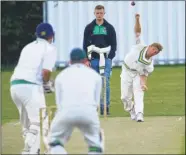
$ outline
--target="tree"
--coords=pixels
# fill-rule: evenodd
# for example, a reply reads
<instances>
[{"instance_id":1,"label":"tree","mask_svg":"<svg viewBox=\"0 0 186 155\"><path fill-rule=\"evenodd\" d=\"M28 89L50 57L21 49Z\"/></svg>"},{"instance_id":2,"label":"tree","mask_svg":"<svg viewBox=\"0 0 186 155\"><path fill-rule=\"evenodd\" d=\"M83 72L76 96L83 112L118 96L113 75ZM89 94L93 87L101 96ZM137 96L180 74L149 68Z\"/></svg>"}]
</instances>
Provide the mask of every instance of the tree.
<instances>
[{"instance_id":1,"label":"tree","mask_svg":"<svg viewBox=\"0 0 186 155\"><path fill-rule=\"evenodd\" d=\"M1 52L1 64L4 65L13 65L17 63L21 50L25 45L35 39L35 34L34 36L36 26L43 21L43 10L42 5L43 7L43 2L41 1L4 1L2 2L1 3Z\"/></svg>"}]
</instances>

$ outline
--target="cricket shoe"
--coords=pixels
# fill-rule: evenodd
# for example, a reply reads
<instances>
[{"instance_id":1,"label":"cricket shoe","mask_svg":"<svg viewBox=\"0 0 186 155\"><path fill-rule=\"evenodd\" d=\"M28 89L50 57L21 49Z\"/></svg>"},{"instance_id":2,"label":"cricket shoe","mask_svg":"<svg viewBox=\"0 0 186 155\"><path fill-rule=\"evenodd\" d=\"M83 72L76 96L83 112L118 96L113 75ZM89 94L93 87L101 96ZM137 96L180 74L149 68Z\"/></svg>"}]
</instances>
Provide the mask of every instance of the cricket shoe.
<instances>
[{"instance_id":1,"label":"cricket shoe","mask_svg":"<svg viewBox=\"0 0 186 155\"><path fill-rule=\"evenodd\" d=\"M100 115L103 115L104 113L104 109L102 105L100 108Z\"/></svg>"},{"instance_id":2,"label":"cricket shoe","mask_svg":"<svg viewBox=\"0 0 186 155\"><path fill-rule=\"evenodd\" d=\"M23 150L21 154L21 155L25 155L34 154L29 152L31 151L24 150ZM35 152L35 155L40 155L40 150L39 148L36 154ZM45 153L43 154L45 155ZM47 152L47 154L48 154L48 153Z\"/></svg>"},{"instance_id":3,"label":"cricket shoe","mask_svg":"<svg viewBox=\"0 0 186 155\"><path fill-rule=\"evenodd\" d=\"M139 122L144 122L143 113L139 112L136 116L136 121Z\"/></svg>"},{"instance_id":4,"label":"cricket shoe","mask_svg":"<svg viewBox=\"0 0 186 155\"><path fill-rule=\"evenodd\" d=\"M134 107L129 111L131 119L131 120L135 120L136 118L136 114L134 108Z\"/></svg>"},{"instance_id":5,"label":"cricket shoe","mask_svg":"<svg viewBox=\"0 0 186 155\"><path fill-rule=\"evenodd\" d=\"M24 155L30 154L30 147L26 144L21 154Z\"/></svg>"},{"instance_id":6,"label":"cricket shoe","mask_svg":"<svg viewBox=\"0 0 186 155\"><path fill-rule=\"evenodd\" d=\"M107 115L110 115L110 111L108 106L106 110L107 111Z\"/></svg>"},{"instance_id":7,"label":"cricket shoe","mask_svg":"<svg viewBox=\"0 0 186 155\"><path fill-rule=\"evenodd\" d=\"M22 151L21 155L29 155L31 153L27 151Z\"/></svg>"},{"instance_id":8,"label":"cricket shoe","mask_svg":"<svg viewBox=\"0 0 186 155\"><path fill-rule=\"evenodd\" d=\"M104 113L104 108L102 108L100 112L100 116L101 114L103 117ZM109 116L110 115L109 108L107 108L106 112L107 110L106 115Z\"/></svg>"}]
</instances>

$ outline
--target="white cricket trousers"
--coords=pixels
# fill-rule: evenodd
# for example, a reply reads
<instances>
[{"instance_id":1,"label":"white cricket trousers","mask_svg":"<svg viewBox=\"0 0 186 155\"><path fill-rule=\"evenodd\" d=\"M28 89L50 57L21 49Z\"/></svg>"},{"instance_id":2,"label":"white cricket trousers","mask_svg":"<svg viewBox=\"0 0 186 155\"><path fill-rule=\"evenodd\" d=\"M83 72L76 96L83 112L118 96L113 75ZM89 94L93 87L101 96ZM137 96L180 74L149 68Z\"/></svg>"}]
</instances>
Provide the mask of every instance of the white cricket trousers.
<instances>
[{"instance_id":1,"label":"white cricket trousers","mask_svg":"<svg viewBox=\"0 0 186 155\"><path fill-rule=\"evenodd\" d=\"M64 146L68 141L72 133L74 128L76 127L81 131L84 136L85 140L88 145L89 149L89 153L94 153L98 154L103 152L104 147L103 140L103 133L101 133L99 117L98 113L95 107L88 106L86 107L72 107L64 108L61 110L57 111L57 112L54 118L51 123L51 126L49 136L49 143L51 147L51 148L56 147L56 149L55 153L60 153L62 154L66 152L65 150L60 152L57 152L57 147L61 146L62 147L64 148Z\"/></svg>"},{"instance_id":2,"label":"white cricket trousers","mask_svg":"<svg viewBox=\"0 0 186 155\"><path fill-rule=\"evenodd\" d=\"M12 99L16 106L19 112L20 120L20 121L24 128L29 128L30 124L30 123L34 123L39 124L40 120L39 119L39 109L42 108L46 107L45 103L45 99L43 90L42 86L31 84L18 84L11 86L10 90Z\"/></svg>"},{"instance_id":3,"label":"white cricket trousers","mask_svg":"<svg viewBox=\"0 0 186 155\"><path fill-rule=\"evenodd\" d=\"M134 107L135 113L144 113L144 92L141 88L140 82L140 78L139 74L135 71L131 71L126 68L122 64L122 71L120 76L121 80L121 99L124 105L126 111L129 112ZM132 104L134 103L134 105ZM133 101L134 99L134 102Z\"/></svg>"},{"instance_id":4,"label":"white cricket trousers","mask_svg":"<svg viewBox=\"0 0 186 155\"><path fill-rule=\"evenodd\" d=\"M25 139L25 146L24 151L26 152L35 153L39 150L40 144L40 138L39 140L40 134L40 126L39 109L42 108L46 107L45 103L45 99L43 89L43 87L38 85L32 84L15 84L17 85L12 85L10 89L12 99L16 106L19 112L20 120L24 134L23 136ZM29 147L26 146L29 145Z\"/></svg>"}]
</instances>

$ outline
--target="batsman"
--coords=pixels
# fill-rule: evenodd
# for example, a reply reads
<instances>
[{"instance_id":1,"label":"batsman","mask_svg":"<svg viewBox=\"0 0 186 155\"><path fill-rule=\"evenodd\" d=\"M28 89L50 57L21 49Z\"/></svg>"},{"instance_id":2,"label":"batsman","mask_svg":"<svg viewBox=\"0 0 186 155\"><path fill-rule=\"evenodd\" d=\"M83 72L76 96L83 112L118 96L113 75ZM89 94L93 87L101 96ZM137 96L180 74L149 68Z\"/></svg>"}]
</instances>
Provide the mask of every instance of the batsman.
<instances>
[{"instance_id":1,"label":"batsman","mask_svg":"<svg viewBox=\"0 0 186 155\"><path fill-rule=\"evenodd\" d=\"M54 36L54 32L52 26L47 23L42 23L37 26L36 30L36 34L37 38L36 40L26 45L22 50L19 58L18 63L14 70L13 74L10 81L11 82L10 91L12 99L16 106L18 110L21 124L23 132L24 142L24 148L21 154L38 154L40 149L40 132L39 109L41 108L45 108L46 106L44 93L43 84L47 86L56 61L56 48L52 44ZM44 131L48 130L47 123L46 119L44 119L44 125L43 129ZM44 141L46 142L47 137L44 135Z\"/></svg>"},{"instance_id":2,"label":"batsman","mask_svg":"<svg viewBox=\"0 0 186 155\"><path fill-rule=\"evenodd\" d=\"M112 60L115 56L116 46L117 48L116 33L114 27L104 19L105 11L104 6L100 5L97 5L94 10L94 14L96 18L90 23L86 26L84 32L83 47L87 54L87 56L90 62L90 66L97 72L102 75L106 77L106 110L108 116L110 113L109 109L110 105L110 78L112 66ZM100 102L101 102L100 109L100 114L102 115L104 114L104 110L103 97Z\"/></svg>"}]
</instances>

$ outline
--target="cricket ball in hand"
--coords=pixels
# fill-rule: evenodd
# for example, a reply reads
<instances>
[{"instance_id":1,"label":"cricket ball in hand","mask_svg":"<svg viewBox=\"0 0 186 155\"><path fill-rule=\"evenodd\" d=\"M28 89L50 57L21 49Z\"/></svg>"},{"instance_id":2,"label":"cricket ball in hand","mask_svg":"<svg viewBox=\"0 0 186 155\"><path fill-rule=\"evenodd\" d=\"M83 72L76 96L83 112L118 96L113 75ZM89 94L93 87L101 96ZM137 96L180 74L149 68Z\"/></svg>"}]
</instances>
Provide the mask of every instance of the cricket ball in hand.
<instances>
[{"instance_id":1,"label":"cricket ball in hand","mask_svg":"<svg viewBox=\"0 0 186 155\"><path fill-rule=\"evenodd\" d=\"M134 0L133 2L132 0L131 5L134 6L135 4Z\"/></svg>"}]
</instances>

